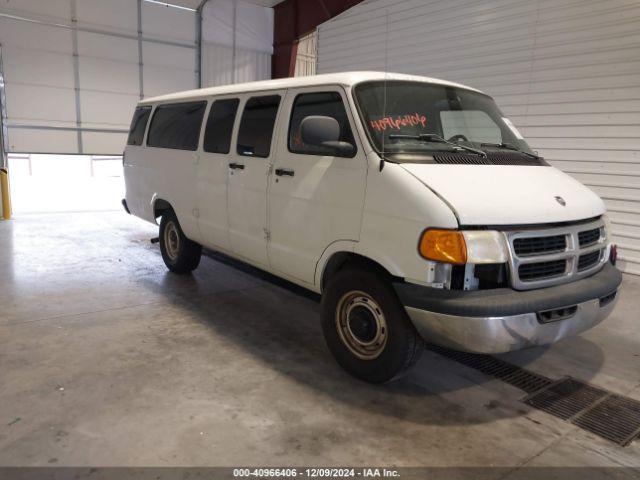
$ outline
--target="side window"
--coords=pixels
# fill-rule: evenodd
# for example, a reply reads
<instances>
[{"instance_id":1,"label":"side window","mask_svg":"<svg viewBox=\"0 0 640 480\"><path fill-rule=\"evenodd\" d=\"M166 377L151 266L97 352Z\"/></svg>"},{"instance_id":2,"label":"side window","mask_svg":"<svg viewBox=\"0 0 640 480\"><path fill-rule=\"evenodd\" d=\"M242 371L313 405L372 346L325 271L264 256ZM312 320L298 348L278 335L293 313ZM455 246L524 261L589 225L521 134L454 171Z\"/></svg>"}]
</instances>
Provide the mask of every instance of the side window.
<instances>
[{"instance_id":1,"label":"side window","mask_svg":"<svg viewBox=\"0 0 640 480\"><path fill-rule=\"evenodd\" d=\"M319 92L315 93L301 94L296 97L292 110L289 129L288 147L290 152L295 153L313 155L335 155L335 150L324 148L322 146L308 145L303 142L300 131L300 126L303 119L308 116L326 116L331 117L337 120L340 126L340 140L355 145L355 143L342 98L338 92Z\"/></svg>"},{"instance_id":2,"label":"side window","mask_svg":"<svg viewBox=\"0 0 640 480\"><path fill-rule=\"evenodd\" d=\"M131 124L127 144L130 145L138 146L142 145L145 131L151 111L151 106L146 107L139 107L135 110Z\"/></svg>"},{"instance_id":3,"label":"side window","mask_svg":"<svg viewBox=\"0 0 640 480\"><path fill-rule=\"evenodd\" d=\"M275 122L280 100L280 96L276 95L269 96L253 97L248 100L245 106L240 125L238 135L237 154L245 156L253 156L265 158L269 156Z\"/></svg>"},{"instance_id":4,"label":"side window","mask_svg":"<svg viewBox=\"0 0 640 480\"><path fill-rule=\"evenodd\" d=\"M228 154L230 151L231 138L235 119L239 103L239 99L216 100L211 107L206 126L204 142L204 151L212 153L221 153Z\"/></svg>"},{"instance_id":5,"label":"side window","mask_svg":"<svg viewBox=\"0 0 640 480\"><path fill-rule=\"evenodd\" d=\"M147 146L194 151L197 149L202 120L205 112L206 102L202 102L192 102L186 103L161 105L157 107L154 113L149 130L147 142Z\"/></svg>"}]
</instances>

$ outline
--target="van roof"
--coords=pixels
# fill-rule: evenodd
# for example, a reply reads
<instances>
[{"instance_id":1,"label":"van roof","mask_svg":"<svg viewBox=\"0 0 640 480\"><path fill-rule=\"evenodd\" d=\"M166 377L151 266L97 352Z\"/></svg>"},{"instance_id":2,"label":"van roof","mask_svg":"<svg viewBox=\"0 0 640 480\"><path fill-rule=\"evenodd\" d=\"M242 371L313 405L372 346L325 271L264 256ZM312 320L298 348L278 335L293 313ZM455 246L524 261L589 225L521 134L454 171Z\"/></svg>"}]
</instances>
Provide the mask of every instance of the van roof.
<instances>
[{"instance_id":1,"label":"van roof","mask_svg":"<svg viewBox=\"0 0 640 480\"><path fill-rule=\"evenodd\" d=\"M404 74L369 71L359 71L327 74L251 82L184 91L150 98L142 100L139 104L146 105L161 102L168 102L186 100L200 99L218 95L234 94L300 87L327 85L336 85L351 86L365 81L386 80L398 80L422 82L462 88L482 93L478 90L456 83L434 78Z\"/></svg>"}]
</instances>

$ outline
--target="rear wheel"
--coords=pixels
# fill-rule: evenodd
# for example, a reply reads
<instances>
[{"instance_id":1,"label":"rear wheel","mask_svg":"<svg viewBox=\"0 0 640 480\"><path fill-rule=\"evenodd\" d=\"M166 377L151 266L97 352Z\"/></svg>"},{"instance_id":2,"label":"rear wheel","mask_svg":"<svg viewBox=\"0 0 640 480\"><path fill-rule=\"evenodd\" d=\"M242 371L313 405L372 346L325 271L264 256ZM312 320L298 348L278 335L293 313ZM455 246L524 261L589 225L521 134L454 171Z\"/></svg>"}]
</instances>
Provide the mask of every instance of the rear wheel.
<instances>
[{"instance_id":1,"label":"rear wheel","mask_svg":"<svg viewBox=\"0 0 640 480\"><path fill-rule=\"evenodd\" d=\"M196 269L199 264L202 250L202 246L190 240L185 236L173 211L170 211L162 215L159 235L161 252L164 263L170 271L181 274L188 273Z\"/></svg>"},{"instance_id":2,"label":"rear wheel","mask_svg":"<svg viewBox=\"0 0 640 480\"><path fill-rule=\"evenodd\" d=\"M329 282L322 297L322 326L327 345L339 364L352 375L363 380L374 383L384 383L400 376L412 367L419 358L422 351L422 341L418 335L388 281L377 274L366 270L349 267L337 273Z\"/></svg>"}]
</instances>

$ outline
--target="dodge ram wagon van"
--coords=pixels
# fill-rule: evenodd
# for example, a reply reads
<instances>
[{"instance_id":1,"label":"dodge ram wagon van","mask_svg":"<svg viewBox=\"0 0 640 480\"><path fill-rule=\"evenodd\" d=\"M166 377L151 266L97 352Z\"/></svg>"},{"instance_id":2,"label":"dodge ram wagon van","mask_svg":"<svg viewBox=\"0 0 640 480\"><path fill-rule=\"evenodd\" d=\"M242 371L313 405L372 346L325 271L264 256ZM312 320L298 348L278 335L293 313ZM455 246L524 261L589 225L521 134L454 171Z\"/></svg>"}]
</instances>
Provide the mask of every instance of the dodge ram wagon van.
<instances>
[{"instance_id":1,"label":"dodge ram wagon van","mask_svg":"<svg viewBox=\"0 0 640 480\"><path fill-rule=\"evenodd\" d=\"M399 375L416 361L424 341L462 351L496 353L551 343L593 327L612 312L621 280L604 204L596 194L546 162L529 147L517 129L488 95L467 86L430 78L387 73L357 72L248 83L177 93L141 101L135 110L124 158L127 212L159 225L159 241L163 260L171 272L188 273L198 266L203 245L322 294L322 326L327 345L339 364L354 376L372 382L385 382Z\"/></svg>"}]
</instances>

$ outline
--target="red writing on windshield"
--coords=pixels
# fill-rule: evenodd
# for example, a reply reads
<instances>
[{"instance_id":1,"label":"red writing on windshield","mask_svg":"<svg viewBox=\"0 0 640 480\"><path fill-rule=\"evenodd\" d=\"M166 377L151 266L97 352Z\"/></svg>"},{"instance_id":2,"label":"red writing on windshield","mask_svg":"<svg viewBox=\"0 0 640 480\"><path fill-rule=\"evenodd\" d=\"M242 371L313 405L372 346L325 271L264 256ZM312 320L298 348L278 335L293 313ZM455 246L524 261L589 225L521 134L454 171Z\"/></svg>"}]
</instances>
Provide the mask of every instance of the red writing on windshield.
<instances>
[{"instance_id":1,"label":"red writing on windshield","mask_svg":"<svg viewBox=\"0 0 640 480\"><path fill-rule=\"evenodd\" d=\"M394 116L387 116L377 120L371 120L370 123L372 128L378 132L387 130L389 128L399 130L403 127L412 126L420 126L425 127L427 123L427 117L418 113L409 114Z\"/></svg>"}]
</instances>

